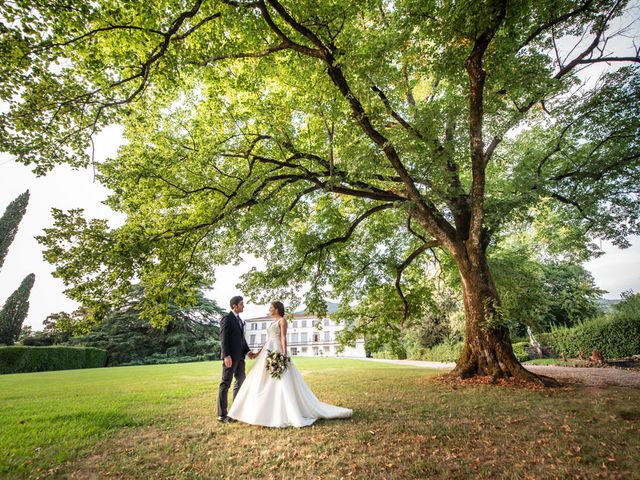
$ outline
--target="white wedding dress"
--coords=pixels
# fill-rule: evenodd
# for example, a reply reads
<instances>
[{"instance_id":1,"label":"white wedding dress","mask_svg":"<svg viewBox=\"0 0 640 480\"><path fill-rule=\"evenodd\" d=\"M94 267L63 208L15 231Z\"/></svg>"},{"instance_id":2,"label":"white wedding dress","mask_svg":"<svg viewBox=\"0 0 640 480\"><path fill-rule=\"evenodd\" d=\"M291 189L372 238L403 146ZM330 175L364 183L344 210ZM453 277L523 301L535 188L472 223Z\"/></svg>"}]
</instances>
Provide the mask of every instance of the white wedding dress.
<instances>
[{"instance_id":1,"label":"white wedding dress","mask_svg":"<svg viewBox=\"0 0 640 480\"><path fill-rule=\"evenodd\" d=\"M268 350L282 352L280 337L280 328L278 322L274 321L267 329L267 340L256 360L255 364L246 377L228 413L228 417L250 424L271 427L302 427L311 425L319 418L346 418L352 416L352 410L327 404L318 400L306 384L295 366L290 362L287 369L280 379L272 378L270 374L265 367Z\"/></svg>"}]
</instances>

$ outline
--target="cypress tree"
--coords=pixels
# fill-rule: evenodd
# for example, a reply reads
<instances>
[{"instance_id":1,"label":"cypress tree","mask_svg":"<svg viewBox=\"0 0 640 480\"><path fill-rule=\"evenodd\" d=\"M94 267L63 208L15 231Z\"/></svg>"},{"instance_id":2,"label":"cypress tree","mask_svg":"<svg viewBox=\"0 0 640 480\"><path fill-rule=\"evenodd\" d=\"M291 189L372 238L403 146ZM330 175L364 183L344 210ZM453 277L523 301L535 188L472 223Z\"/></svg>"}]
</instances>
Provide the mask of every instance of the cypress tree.
<instances>
[{"instance_id":1,"label":"cypress tree","mask_svg":"<svg viewBox=\"0 0 640 480\"><path fill-rule=\"evenodd\" d=\"M28 313L30 292L35 280L35 275L32 273L26 276L16 291L8 298L0 312L0 344L12 345L18 338L21 332L22 324Z\"/></svg>"},{"instance_id":2,"label":"cypress tree","mask_svg":"<svg viewBox=\"0 0 640 480\"><path fill-rule=\"evenodd\" d=\"M7 207L4 214L0 219L0 268L2 267L9 248L17 232L20 222L25 214L30 195L28 189L11 202Z\"/></svg>"}]
</instances>

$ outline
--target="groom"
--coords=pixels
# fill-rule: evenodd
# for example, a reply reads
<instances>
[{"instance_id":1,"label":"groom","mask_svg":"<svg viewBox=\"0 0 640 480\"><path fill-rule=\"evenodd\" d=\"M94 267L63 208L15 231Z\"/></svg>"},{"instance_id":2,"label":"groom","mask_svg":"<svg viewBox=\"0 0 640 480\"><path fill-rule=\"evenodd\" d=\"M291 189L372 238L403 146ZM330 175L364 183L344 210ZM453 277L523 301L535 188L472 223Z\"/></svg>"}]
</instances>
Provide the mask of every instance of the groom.
<instances>
[{"instance_id":1,"label":"groom","mask_svg":"<svg viewBox=\"0 0 640 480\"><path fill-rule=\"evenodd\" d=\"M230 301L231 311L223 317L220 323L220 332L221 354L223 362L222 380L219 387L218 400L218 421L225 423L231 421L227 414L227 402L228 392L233 377L235 377L235 383L233 391L234 400L245 378L245 363L244 359L247 354L252 360L255 355L250 350L244 336L244 324L239 315L244 309L243 296L233 296Z\"/></svg>"}]
</instances>

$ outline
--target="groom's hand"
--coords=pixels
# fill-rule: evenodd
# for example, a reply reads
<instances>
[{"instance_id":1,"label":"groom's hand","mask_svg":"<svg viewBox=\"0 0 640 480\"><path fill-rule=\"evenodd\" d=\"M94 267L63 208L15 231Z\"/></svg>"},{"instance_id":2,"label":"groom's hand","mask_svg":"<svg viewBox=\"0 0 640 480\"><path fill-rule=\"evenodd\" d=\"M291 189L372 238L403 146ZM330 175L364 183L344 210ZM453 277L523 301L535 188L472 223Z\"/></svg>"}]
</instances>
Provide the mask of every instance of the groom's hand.
<instances>
[{"instance_id":1,"label":"groom's hand","mask_svg":"<svg viewBox=\"0 0 640 480\"><path fill-rule=\"evenodd\" d=\"M224 357L224 363L227 368L231 368L233 363L232 360L231 356L228 356Z\"/></svg>"}]
</instances>

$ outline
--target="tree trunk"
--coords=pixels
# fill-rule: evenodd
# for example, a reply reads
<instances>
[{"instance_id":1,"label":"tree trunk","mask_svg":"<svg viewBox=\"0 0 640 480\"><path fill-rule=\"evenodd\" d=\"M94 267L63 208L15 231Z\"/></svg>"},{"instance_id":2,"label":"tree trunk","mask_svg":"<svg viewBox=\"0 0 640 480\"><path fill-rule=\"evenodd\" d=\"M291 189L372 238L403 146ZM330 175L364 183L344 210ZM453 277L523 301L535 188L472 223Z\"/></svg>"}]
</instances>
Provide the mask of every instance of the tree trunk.
<instances>
[{"instance_id":1,"label":"tree trunk","mask_svg":"<svg viewBox=\"0 0 640 480\"><path fill-rule=\"evenodd\" d=\"M502 322L499 296L487 262L486 253L483 248L474 249L463 243L458 245L454 257L457 263L462 282L463 299L466 317L466 332L463 350L454 370L449 375L463 379L475 376L490 376L494 381L503 378L511 378L549 385L557 384L553 379L537 376L523 367L514 355L508 329Z\"/></svg>"}]
</instances>

